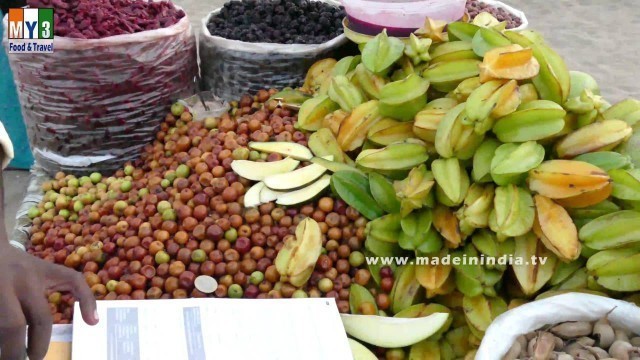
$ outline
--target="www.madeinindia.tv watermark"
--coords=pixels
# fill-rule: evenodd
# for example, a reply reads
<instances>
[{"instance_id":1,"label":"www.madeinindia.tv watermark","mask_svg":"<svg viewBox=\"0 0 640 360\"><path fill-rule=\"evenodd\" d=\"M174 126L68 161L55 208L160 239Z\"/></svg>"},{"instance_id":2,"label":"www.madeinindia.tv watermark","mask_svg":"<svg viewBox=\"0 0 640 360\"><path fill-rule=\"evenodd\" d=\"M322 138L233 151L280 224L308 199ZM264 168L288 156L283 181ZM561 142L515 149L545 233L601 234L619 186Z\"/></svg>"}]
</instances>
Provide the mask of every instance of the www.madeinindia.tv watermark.
<instances>
[{"instance_id":1,"label":"www.madeinindia.tv watermark","mask_svg":"<svg viewBox=\"0 0 640 360\"><path fill-rule=\"evenodd\" d=\"M529 258L511 255L506 255L495 257L491 257L482 255L473 257L465 255L459 256L454 256L448 254L444 256L431 256L433 257L423 256L414 258L410 257L383 257L369 256L365 258L367 265L398 265L400 266L409 264L416 265L429 265L433 266L444 265L479 265L484 266L507 265L511 266L532 265L544 265L548 259L547 257L539 257L534 255Z\"/></svg>"},{"instance_id":2,"label":"www.madeinindia.tv watermark","mask_svg":"<svg viewBox=\"0 0 640 360\"><path fill-rule=\"evenodd\" d=\"M41 8L37 9L23 8L11 8L8 13L7 32L8 47L9 53L52 53L54 49L54 12L52 8Z\"/></svg>"}]
</instances>

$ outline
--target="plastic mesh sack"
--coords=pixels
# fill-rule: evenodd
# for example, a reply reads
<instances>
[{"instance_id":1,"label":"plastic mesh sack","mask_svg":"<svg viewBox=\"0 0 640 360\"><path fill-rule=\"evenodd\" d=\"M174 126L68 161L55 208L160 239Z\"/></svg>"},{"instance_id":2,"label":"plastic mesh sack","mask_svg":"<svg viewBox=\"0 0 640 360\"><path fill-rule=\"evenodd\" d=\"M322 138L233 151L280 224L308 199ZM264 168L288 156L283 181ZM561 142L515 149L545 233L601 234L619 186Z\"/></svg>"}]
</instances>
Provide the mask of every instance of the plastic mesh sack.
<instances>
[{"instance_id":1,"label":"plastic mesh sack","mask_svg":"<svg viewBox=\"0 0 640 360\"><path fill-rule=\"evenodd\" d=\"M177 24L167 28L91 40L54 37L54 53L36 54L9 54L9 61L17 87L31 147L36 160L49 175L59 171L76 174L97 171L107 174L114 171L123 163L136 157L143 146L152 141L164 115L174 100L194 93L198 68L196 42L188 17L184 16ZM7 28L7 16L4 20L5 33ZM9 46L6 38L3 45Z\"/></svg>"},{"instance_id":2,"label":"plastic mesh sack","mask_svg":"<svg viewBox=\"0 0 640 360\"><path fill-rule=\"evenodd\" d=\"M348 41L344 34L322 44L290 44L252 43L226 39L216 36L212 36L206 25L211 17L218 13L221 9L217 9L202 19L201 33L199 39L199 44L202 78L202 86L207 90L228 101L236 100L246 93L254 93L261 89L270 88L282 89L286 87L296 87L301 85L308 69L314 62L321 59L334 56ZM327 3L336 4L332 0Z\"/></svg>"}]
</instances>

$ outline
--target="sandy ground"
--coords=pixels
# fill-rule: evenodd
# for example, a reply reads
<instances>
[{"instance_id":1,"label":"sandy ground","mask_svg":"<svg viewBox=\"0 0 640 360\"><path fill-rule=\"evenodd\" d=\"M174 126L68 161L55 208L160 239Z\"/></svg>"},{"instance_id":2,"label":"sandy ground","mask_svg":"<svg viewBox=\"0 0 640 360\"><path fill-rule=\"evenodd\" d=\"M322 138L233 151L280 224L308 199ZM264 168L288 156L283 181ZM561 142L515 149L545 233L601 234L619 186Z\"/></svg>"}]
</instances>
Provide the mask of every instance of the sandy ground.
<instances>
[{"instance_id":1,"label":"sandy ground","mask_svg":"<svg viewBox=\"0 0 640 360\"><path fill-rule=\"evenodd\" d=\"M566 60L570 68L591 73L599 83L602 89L602 93L609 101L614 102L629 97L640 98L640 46L637 41L640 37L640 8L635 0L508 0L509 4L525 12L531 28L540 31ZM4 173L5 195L5 219L8 229L12 229L16 210L22 200L28 177L28 171L8 171ZM201 24L200 20L209 12L223 4L222 0L207 1L197 0L173 0L186 10L196 31L199 31Z\"/></svg>"}]
</instances>

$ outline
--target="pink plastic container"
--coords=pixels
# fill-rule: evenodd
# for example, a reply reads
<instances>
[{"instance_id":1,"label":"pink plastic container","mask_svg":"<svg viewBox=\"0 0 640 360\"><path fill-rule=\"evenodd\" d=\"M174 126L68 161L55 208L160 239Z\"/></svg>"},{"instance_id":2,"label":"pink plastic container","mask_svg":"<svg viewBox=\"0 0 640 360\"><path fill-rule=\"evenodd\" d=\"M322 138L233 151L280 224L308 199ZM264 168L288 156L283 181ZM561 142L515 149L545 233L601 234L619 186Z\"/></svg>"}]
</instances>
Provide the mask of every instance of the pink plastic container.
<instances>
[{"instance_id":1,"label":"pink plastic container","mask_svg":"<svg viewBox=\"0 0 640 360\"><path fill-rule=\"evenodd\" d=\"M364 34L375 35L385 28L390 36L407 36L412 32L423 26L426 17L451 22L461 19L464 14L466 0L341 0L347 13L351 29Z\"/></svg>"}]
</instances>

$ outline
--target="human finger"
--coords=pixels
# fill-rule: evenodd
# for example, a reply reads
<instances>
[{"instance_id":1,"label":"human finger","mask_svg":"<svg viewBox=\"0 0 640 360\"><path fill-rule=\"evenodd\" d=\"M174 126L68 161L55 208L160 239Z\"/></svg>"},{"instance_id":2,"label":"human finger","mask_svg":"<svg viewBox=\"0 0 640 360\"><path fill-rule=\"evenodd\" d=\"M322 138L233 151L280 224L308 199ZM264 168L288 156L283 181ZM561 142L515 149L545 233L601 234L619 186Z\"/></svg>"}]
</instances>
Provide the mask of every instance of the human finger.
<instances>
[{"instance_id":1,"label":"human finger","mask_svg":"<svg viewBox=\"0 0 640 360\"><path fill-rule=\"evenodd\" d=\"M58 284L55 289L61 291L71 291L80 304L80 308L83 319L88 325L94 325L98 323L97 307L95 298L83 275L78 272L63 266L53 266L56 268L50 276L54 277L56 285Z\"/></svg>"},{"instance_id":2,"label":"human finger","mask_svg":"<svg viewBox=\"0 0 640 360\"><path fill-rule=\"evenodd\" d=\"M39 291L37 287L32 287L28 293L21 297L21 302L28 328L27 327L28 336L27 353L30 360L36 360L44 358L48 350L51 336L53 321L48 304L42 291Z\"/></svg>"},{"instance_id":3,"label":"human finger","mask_svg":"<svg viewBox=\"0 0 640 360\"><path fill-rule=\"evenodd\" d=\"M24 359L26 348L26 321L18 298L13 293L3 296L3 301L0 301L0 318L2 321L0 324L0 358L3 360L20 360Z\"/></svg>"}]
</instances>

